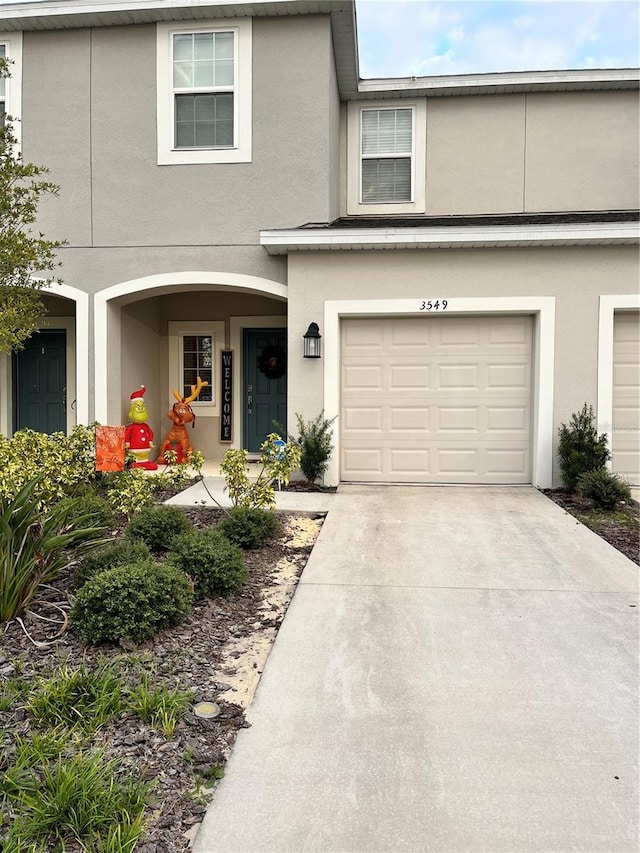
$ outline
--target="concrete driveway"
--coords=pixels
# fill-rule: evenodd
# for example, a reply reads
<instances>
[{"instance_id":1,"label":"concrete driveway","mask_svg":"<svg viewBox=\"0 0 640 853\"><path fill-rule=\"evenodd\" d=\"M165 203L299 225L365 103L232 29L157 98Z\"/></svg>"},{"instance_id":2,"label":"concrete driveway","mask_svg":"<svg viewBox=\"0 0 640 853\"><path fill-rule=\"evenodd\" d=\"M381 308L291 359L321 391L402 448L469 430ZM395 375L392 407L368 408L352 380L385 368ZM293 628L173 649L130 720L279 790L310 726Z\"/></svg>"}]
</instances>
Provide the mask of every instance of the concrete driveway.
<instances>
[{"instance_id":1,"label":"concrete driveway","mask_svg":"<svg viewBox=\"0 0 640 853\"><path fill-rule=\"evenodd\" d=\"M638 851L638 568L531 487L347 487L339 489L276 641L249 713L250 729L242 731L196 842L196 853L342 853L396 851L543 853Z\"/></svg>"}]
</instances>

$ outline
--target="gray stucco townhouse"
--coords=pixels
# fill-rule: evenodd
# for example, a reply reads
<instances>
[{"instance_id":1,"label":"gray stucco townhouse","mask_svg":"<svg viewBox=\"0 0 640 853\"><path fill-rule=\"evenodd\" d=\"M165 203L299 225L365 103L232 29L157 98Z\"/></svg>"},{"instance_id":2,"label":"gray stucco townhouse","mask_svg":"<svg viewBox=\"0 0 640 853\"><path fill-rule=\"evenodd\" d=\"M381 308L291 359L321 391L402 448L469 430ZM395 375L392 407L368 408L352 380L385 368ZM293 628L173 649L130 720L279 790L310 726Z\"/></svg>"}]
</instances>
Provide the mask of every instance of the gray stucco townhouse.
<instances>
[{"instance_id":1,"label":"gray stucco townhouse","mask_svg":"<svg viewBox=\"0 0 640 853\"><path fill-rule=\"evenodd\" d=\"M166 431L173 390L188 387L198 373L211 382L194 406L199 419L191 440L212 461L232 446L256 451L275 419L295 425L295 415L335 417L335 446L327 481L446 483L558 483L554 449L558 426L587 401L596 407L599 427L611 436L614 469L636 484L640 481L639 134L637 69L530 72L377 80L359 79L353 0L174 0L40 0L0 4L0 50L14 62L2 96L7 113L16 116L24 159L47 165L62 194L41 206L40 227L47 236L68 241L61 251L63 284L49 289L46 322L24 351L0 361L0 432L8 435L22 427L69 430L76 423L124 424L131 393L143 383L157 445ZM304 358L303 336L314 322L321 336L321 358Z\"/></svg>"}]
</instances>

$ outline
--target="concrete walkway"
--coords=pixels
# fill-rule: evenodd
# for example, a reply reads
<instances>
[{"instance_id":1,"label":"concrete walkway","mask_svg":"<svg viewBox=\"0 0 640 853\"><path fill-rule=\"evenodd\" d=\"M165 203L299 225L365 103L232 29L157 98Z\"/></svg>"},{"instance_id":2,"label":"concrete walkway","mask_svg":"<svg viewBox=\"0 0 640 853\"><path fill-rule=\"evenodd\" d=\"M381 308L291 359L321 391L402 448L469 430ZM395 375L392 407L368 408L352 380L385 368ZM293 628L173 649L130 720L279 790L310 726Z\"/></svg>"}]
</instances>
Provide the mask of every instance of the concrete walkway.
<instances>
[{"instance_id":1,"label":"concrete walkway","mask_svg":"<svg viewBox=\"0 0 640 853\"><path fill-rule=\"evenodd\" d=\"M248 716L252 728L242 731L195 844L196 853L381 853L385 851L460 853L638 852L638 606L636 566L531 487L434 488L340 487L279 633Z\"/></svg>"}]
</instances>

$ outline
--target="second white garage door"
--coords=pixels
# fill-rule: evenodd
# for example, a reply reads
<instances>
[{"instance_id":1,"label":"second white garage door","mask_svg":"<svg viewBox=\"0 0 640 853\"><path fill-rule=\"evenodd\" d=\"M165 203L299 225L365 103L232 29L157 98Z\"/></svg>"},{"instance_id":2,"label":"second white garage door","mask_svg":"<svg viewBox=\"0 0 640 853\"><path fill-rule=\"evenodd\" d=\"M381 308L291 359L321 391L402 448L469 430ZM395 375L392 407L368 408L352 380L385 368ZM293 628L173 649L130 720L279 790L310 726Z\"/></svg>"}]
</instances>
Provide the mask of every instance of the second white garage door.
<instances>
[{"instance_id":1,"label":"second white garage door","mask_svg":"<svg viewBox=\"0 0 640 853\"><path fill-rule=\"evenodd\" d=\"M361 318L342 321L341 416L341 480L361 482L514 484L531 482L531 405L532 317L524 315L508 316L437 316Z\"/></svg>"}]
</instances>

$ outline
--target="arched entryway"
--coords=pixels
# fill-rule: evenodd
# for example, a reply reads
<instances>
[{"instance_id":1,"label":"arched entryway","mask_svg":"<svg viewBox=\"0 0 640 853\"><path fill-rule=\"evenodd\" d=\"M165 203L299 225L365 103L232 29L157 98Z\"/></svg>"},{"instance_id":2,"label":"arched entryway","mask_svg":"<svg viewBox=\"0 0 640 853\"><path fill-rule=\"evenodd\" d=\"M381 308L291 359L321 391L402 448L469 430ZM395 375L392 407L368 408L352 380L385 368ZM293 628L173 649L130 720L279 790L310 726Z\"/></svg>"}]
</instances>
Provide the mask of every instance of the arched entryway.
<instances>
[{"instance_id":1,"label":"arched entryway","mask_svg":"<svg viewBox=\"0 0 640 853\"><path fill-rule=\"evenodd\" d=\"M143 384L155 446L159 447L170 424L167 413L174 401L173 392L186 393L198 374L211 383L192 405L197 416L195 430L189 433L193 445L209 459L220 459L229 446L248 446L248 410L251 406L252 387L246 354L248 343L261 329L286 349L287 287L281 283L254 276L214 272L191 271L150 276L121 283L98 293L95 298L95 418L99 423L125 423L131 393ZM284 381L271 384L273 393L283 393L286 409L286 375ZM264 407L260 412L264 421Z\"/></svg>"}]
</instances>

